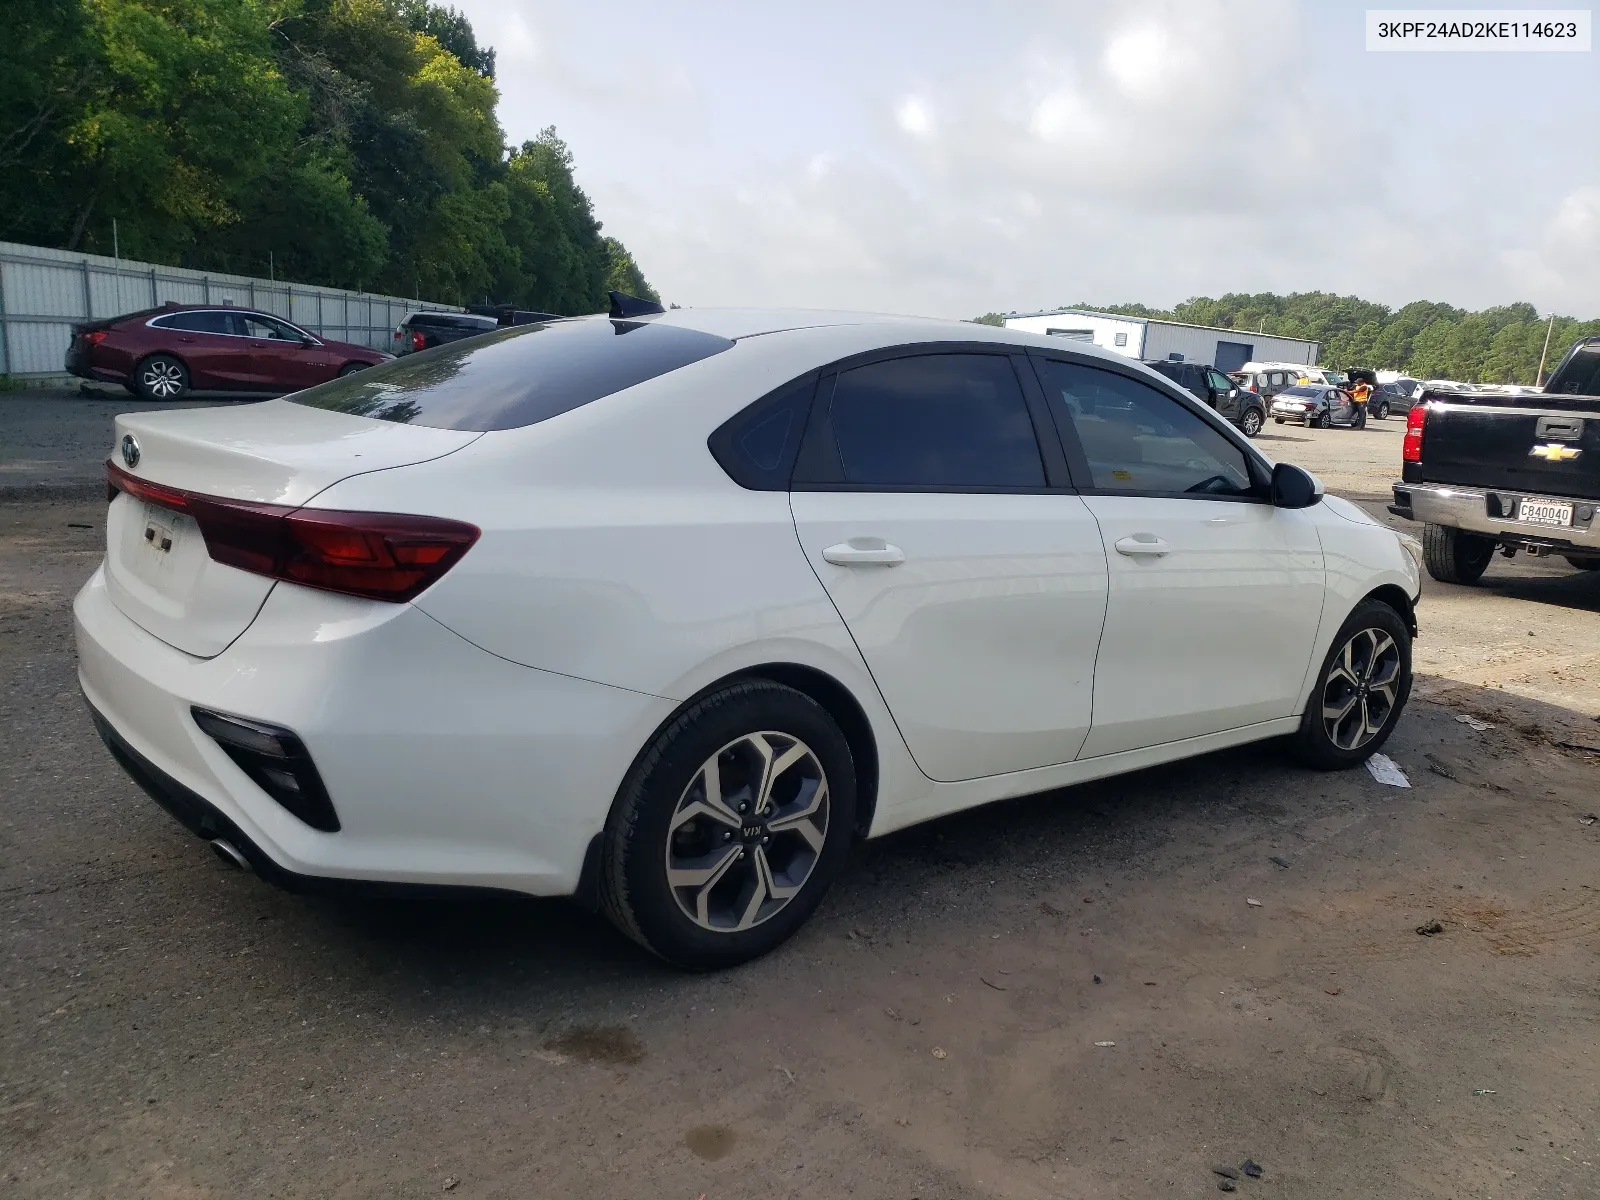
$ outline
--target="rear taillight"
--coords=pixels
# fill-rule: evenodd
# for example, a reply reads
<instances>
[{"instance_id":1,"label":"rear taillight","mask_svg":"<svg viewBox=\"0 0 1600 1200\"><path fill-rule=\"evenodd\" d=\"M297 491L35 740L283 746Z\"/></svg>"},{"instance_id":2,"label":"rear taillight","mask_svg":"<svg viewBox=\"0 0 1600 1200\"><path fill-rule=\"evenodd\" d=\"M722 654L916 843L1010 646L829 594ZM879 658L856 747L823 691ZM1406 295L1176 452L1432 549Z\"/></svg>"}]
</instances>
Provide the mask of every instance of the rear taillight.
<instances>
[{"instance_id":1,"label":"rear taillight","mask_svg":"<svg viewBox=\"0 0 1600 1200\"><path fill-rule=\"evenodd\" d=\"M309 509L239 501L197 494L140 479L107 461L108 500L121 491L153 505L189 515L196 521L212 560L253 573L334 592L393 602L409 601L443 576L476 542L481 530L467 523L427 516Z\"/></svg>"},{"instance_id":2,"label":"rear taillight","mask_svg":"<svg viewBox=\"0 0 1600 1200\"><path fill-rule=\"evenodd\" d=\"M1403 461L1420 463L1422 459L1422 445L1426 415L1426 405L1416 403L1408 412L1402 450Z\"/></svg>"},{"instance_id":3,"label":"rear taillight","mask_svg":"<svg viewBox=\"0 0 1600 1200\"><path fill-rule=\"evenodd\" d=\"M425 335L423 333L414 331L411 336L412 350L417 351L425 349L426 345Z\"/></svg>"},{"instance_id":4,"label":"rear taillight","mask_svg":"<svg viewBox=\"0 0 1600 1200\"><path fill-rule=\"evenodd\" d=\"M102 330L97 330L83 335L83 341L90 346L96 346L103 342L109 335L108 331Z\"/></svg>"}]
</instances>

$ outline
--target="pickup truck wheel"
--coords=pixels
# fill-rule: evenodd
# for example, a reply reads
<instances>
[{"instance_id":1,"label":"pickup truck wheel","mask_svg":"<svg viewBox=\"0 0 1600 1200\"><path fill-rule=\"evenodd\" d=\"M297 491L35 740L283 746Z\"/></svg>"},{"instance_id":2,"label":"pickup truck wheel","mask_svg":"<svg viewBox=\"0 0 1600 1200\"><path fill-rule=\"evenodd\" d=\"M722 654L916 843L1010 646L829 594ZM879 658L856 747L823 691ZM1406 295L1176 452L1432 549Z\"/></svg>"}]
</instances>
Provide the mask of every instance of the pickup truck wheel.
<instances>
[{"instance_id":1,"label":"pickup truck wheel","mask_svg":"<svg viewBox=\"0 0 1600 1200\"><path fill-rule=\"evenodd\" d=\"M1581 570L1594 571L1600 571L1600 558L1588 558L1576 556L1565 556L1569 564Z\"/></svg>"},{"instance_id":2,"label":"pickup truck wheel","mask_svg":"<svg viewBox=\"0 0 1600 1200\"><path fill-rule=\"evenodd\" d=\"M1441 582L1465 585L1474 584L1482 577L1494 554L1495 540L1454 528L1429 524L1424 529L1423 544L1425 565L1431 577Z\"/></svg>"}]
</instances>

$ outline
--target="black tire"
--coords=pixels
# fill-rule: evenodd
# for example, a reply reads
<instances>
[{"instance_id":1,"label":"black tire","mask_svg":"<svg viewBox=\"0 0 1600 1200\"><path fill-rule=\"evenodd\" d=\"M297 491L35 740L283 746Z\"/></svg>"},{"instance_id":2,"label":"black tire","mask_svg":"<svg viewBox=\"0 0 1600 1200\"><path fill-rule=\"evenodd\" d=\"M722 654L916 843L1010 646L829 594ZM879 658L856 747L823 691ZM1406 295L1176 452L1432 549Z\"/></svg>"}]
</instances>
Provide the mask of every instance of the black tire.
<instances>
[{"instance_id":1,"label":"black tire","mask_svg":"<svg viewBox=\"0 0 1600 1200\"><path fill-rule=\"evenodd\" d=\"M1600 557L1590 558L1569 555L1565 556L1570 565L1581 570L1590 571L1600 571Z\"/></svg>"},{"instance_id":2,"label":"black tire","mask_svg":"<svg viewBox=\"0 0 1600 1200\"><path fill-rule=\"evenodd\" d=\"M737 965L769 952L790 937L819 905L847 857L855 819L855 770L848 742L828 713L807 695L770 681L751 679L702 697L673 721L641 753L623 784L603 835L601 909L620 930L663 959L685 968L708 969ZM672 825L682 805L704 795L701 771L715 759L721 794L731 810L741 789L728 789L721 763L739 765L736 755L749 746L744 738L765 733L789 737L811 753L796 769L816 765L826 783L825 828L820 831L821 847L814 853L794 840L797 833L771 831L769 841L746 835L744 822L760 823L757 811L742 815L736 842L719 818L697 817ZM703 892L714 894L728 884L719 905L732 893L732 908L739 909L756 889L743 873L770 880L804 869L797 894L747 928L707 928L685 910L677 892L668 882L668 853L684 853L686 862L714 863L724 844L739 854ZM678 839L687 833L695 843L685 850ZM779 853L790 855L780 872Z\"/></svg>"},{"instance_id":3,"label":"black tire","mask_svg":"<svg viewBox=\"0 0 1600 1200\"><path fill-rule=\"evenodd\" d=\"M1254 407L1246 409L1240 418L1239 426L1242 432L1249 438L1255 438L1261 430L1263 423L1262 413Z\"/></svg>"},{"instance_id":4,"label":"black tire","mask_svg":"<svg viewBox=\"0 0 1600 1200\"><path fill-rule=\"evenodd\" d=\"M1345 769L1362 763L1386 743L1404 709L1411 687L1411 637L1404 619L1387 604L1367 599L1357 606L1340 628L1321 666L1298 732L1293 737L1294 752L1306 765L1323 770ZM1343 708L1345 716L1333 717Z\"/></svg>"},{"instance_id":5,"label":"black tire","mask_svg":"<svg viewBox=\"0 0 1600 1200\"><path fill-rule=\"evenodd\" d=\"M133 378L135 392L144 399L157 402L179 400L190 391L190 377L185 364L173 356L162 354L155 354L141 361L135 370Z\"/></svg>"},{"instance_id":6,"label":"black tire","mask_svg":"<svg viewBox=\"0 0 1600 1200\"><path fill-rule=\"evenodd\" d=\"M1320 429L1327 429L1331 427L1332 423L1331 411L1325 410L1317 415L1313 421L1307 422Z\"/></svg>"},{"instance_id":7,"label":"black tire","mask_svg":"<svg viewBox=\"0 0 1600 1200\"><path fill-rule=\"evenodd\" d=\"M1285 418L1279 417L1275 417L1274 420L1275 423L1281 425L1285 423Z\"/></svg>"},{"instance_id":8,"label":"black tire","mask_svg":"<svg viewBox=\"0 0 1600 1200\"><path fill-rule=\"evenodd\" d=\"M1376 420L1385 420L1389 416L1390 410L1389 406L1387 402L1379 402L1375 407L1372 414Z\"/></svg>"},{"instance_id":9,"label":"black tire","mask_svg":"<svg viewBox=\"0 0 1600 1200\"><path fill-rule=\"evenodd\" d=\"M339 378L347 377L358 372L366 369L370 364L356 362L347 364L339 370L338 375Z\"/></svg>"},{"instance_id":10,"label":"black tire","mask_svg":"<svg viewBox=\"0 0 1600 1200\"><path fill-rule=\"evenodd\" d=\"M1463 585L1473 585L1482 577L1492 559L1496 545L1494 539L1465 532L1456 528L1427 523L1423 532L1424 564L1430 576L1441 582Z\"/></svg>"}]
</instances>

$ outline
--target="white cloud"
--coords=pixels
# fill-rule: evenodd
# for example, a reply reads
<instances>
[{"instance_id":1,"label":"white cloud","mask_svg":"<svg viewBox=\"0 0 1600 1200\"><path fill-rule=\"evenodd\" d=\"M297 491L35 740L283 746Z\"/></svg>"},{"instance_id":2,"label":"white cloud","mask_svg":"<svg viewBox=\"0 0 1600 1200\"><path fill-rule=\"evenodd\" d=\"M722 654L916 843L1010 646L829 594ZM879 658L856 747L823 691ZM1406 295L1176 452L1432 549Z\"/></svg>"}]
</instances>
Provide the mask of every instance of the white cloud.
<instances>
[{"instance_id":1,"label":"white cloud","mask_svg":"<svg viewBox=\"0 0 1600 1200\"><path fill-rule=\"evenodd\" d=\"M760 10L732 38L714 12L687 1L669 17L608 24L553 0L458 0L502 55L503 119L516 139L553 120L574 148L579 176L608 229L627 242L654 283L680 304L791 303L955 315L1094 299L1161 303L1232 290L1341 290L1395 303L1427 297L1476 306L1523 298L1587 315L1597 306L1590 282L1600 267L1600 167L1567 139L1600 116L1600 78L1563 62L1515 66L1524 56L1426 56L1426 64L1362 53L1360 9L1313 9L1313 0L1058 0L1047 5L925 10L914 25L875 7Z\"/></svg>"},{"instance_id":2,"label":"white cloud","mask_svg":"<svg viewBox=\"0 0 1600 1200\"><path fill-rule=\"evenodd\" d=\"M934 121L932 112L927 101L918 96L912 95L903 99L896 108L896 122L901 130L918 138L930 138L934 131Z\"/></svg>"}]
</instances>

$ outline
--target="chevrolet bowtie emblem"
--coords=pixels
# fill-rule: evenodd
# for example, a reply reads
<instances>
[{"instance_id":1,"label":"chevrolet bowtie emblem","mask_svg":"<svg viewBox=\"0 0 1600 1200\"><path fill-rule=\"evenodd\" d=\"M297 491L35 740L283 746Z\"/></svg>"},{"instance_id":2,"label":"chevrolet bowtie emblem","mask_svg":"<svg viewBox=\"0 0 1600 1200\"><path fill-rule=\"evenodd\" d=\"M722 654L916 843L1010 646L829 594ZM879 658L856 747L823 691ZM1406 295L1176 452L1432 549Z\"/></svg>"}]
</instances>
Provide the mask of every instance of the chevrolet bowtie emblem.
<instances>
[{"instance_id":1,"label":"chevrolet bowtie emblem","mask_svg":"<svg viewBox=\"0 0 1600 1200\"><path fill-rule=\"evenodd\" d=\"M1530 450L1530 456L1540 457L1552 462L1558 462L1576 459L1582 453L1579 449L1555 443L1534 445Z\"/></svg>"}]
</instances>

